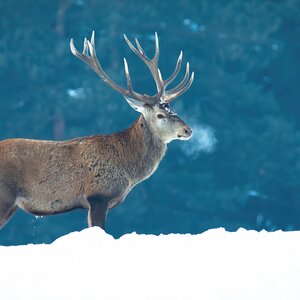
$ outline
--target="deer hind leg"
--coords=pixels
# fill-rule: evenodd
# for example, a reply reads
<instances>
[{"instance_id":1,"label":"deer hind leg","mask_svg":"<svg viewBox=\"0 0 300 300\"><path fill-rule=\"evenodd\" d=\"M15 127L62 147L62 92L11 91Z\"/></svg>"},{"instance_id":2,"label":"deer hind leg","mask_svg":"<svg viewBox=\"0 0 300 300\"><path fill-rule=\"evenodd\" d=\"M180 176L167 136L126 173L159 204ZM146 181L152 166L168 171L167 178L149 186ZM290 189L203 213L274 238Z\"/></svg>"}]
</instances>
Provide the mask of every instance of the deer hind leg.
<instances>
[{"instance_id":1,"label":"deer hind leg","mask_svg":"<svg viewBox=\"0 0 300 300\"><path fill-rule=\"evenodd\" d=\"M7 188L1 187L1 185L0 183L0 229L6 225L6 224L16 211L18 207L17 206L15 203L16 198L12 195L13 194L6 189Z\"/></svg>"},{"instance_id":2,"label":"deer hind leg","mask_svg":"<svg viewBox=\"0 0 300 300\"><path fill-rule=\"evenodd\" d=\"M95 196L91 196L87 199L89 203L88 219L88 223L89 227L96 226L98 226L104 230L105 230L105 225L106 217L108 209L109 199L108 197L104 197L101 195L93 195Z\"/></svg>"}]
</instances>

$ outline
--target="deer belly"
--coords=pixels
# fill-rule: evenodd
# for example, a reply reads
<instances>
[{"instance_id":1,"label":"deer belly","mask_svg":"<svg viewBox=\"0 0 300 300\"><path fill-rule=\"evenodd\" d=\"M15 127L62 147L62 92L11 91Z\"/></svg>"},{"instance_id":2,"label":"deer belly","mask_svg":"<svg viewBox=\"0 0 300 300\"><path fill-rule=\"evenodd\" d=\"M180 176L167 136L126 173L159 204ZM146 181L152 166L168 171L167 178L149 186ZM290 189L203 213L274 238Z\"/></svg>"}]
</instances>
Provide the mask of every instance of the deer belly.
<instances>
[{"instance_id":1,"label":"deer belly","mask_svg":"<svg viewBox=\"0 0 300 300\"><path fill-rule=\"evenodd\" d=\"M38 199L31 197L18 197L16 201L17 206L24 210L33 214L42 216L43 215L48 215L61 213L69 211L78 208L85 208L84 199L80 197L72 200L56 198L44 200Z\"/></svg>"}]
</instances>

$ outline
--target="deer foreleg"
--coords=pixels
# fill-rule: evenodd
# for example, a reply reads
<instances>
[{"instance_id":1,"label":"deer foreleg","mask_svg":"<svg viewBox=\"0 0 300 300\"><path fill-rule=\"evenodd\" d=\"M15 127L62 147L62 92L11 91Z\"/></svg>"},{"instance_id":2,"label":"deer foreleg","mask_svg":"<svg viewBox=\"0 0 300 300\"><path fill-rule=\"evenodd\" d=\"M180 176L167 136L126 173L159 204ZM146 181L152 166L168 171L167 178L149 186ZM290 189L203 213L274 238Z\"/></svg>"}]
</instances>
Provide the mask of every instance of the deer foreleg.
<instances>
[{"instance_id":1,"label":"deer foreleg","mask_svg":"<svg viewBox=\"0 0 300 300\"><path fill-rule=\"evenodd\" d=\"M90 205L88 213L88 223L89 227L96 226L98 226L104 230L105 230L105 225L106 217L108 209L108 205L109 201L103 197L99 195L95 195L97 196L92 196L88 198L88 201Z\"/></svg>"}]
</instances>

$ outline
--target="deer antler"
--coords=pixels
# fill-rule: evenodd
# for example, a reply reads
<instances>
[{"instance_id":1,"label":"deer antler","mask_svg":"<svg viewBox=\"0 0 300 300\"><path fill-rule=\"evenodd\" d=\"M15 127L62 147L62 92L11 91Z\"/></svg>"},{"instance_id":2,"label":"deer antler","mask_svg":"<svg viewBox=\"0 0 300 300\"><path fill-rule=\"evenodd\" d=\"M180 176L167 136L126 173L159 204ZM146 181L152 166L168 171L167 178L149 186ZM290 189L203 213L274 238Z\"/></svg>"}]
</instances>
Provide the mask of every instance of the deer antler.
<instances>
[{"instance_id":1,"label":"deer antler","mask_svg":"<svg viewBox=\"0 0 300 300\"><path fill-rule=\"evenodd\" d=\"M111 80L102 68L100 63L97 58L95 48L94 30L90 41L85 38L84 43L84 48L81 54L74 46L73 38L70 42L70 48L72 53L87 64L101 77L103 81L113 89L117 91L127 98L131 98L150 105L154 105L162 102L165 103L169 103L188 90L192 83L194 78L194 72L189 77L189 63L187 63L185 76L181 82L175 87L166 92L166 87L171 83L172 83L177 76L180 70L182 59L182 51L180 54L177 61L175 69L172 74L167 80L163 80L158 66L159 52L159 43L157 33L155 33L155 53L153 58L149 59L142 47L137 39L135 39L136 47L131 43L125 34L124 35L125 40L130 48L146 65L149 69L157 87L157 93L152 96L135 92L132 87L132 84L127 62L124 57L124 66L127 85L127 89L125 89Z\"/></svg>"}]
</instances>

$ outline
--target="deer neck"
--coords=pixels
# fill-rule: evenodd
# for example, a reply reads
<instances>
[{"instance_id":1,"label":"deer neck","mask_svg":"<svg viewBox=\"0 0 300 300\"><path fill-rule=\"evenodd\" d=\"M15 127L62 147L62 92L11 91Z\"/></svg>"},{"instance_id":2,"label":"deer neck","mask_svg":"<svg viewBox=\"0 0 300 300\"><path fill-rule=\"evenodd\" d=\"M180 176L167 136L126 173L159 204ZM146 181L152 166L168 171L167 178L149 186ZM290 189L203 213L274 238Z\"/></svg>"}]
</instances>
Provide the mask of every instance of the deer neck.
<instances>
[{"instance_id":1,"label":"deer neck","mask_svg":"<svg viewBox=\"0 0 300 300\"><path fill-rule=\"evenodd\" d=\"M127 167L131 174L131 178L134 178L134 183L137 183L147 178L155 171L164 155L166 151L166 145L153 131L142 115L141 115L133 125L126 132L126 151L129 156Z\"/></svg>"}]
</instances>

